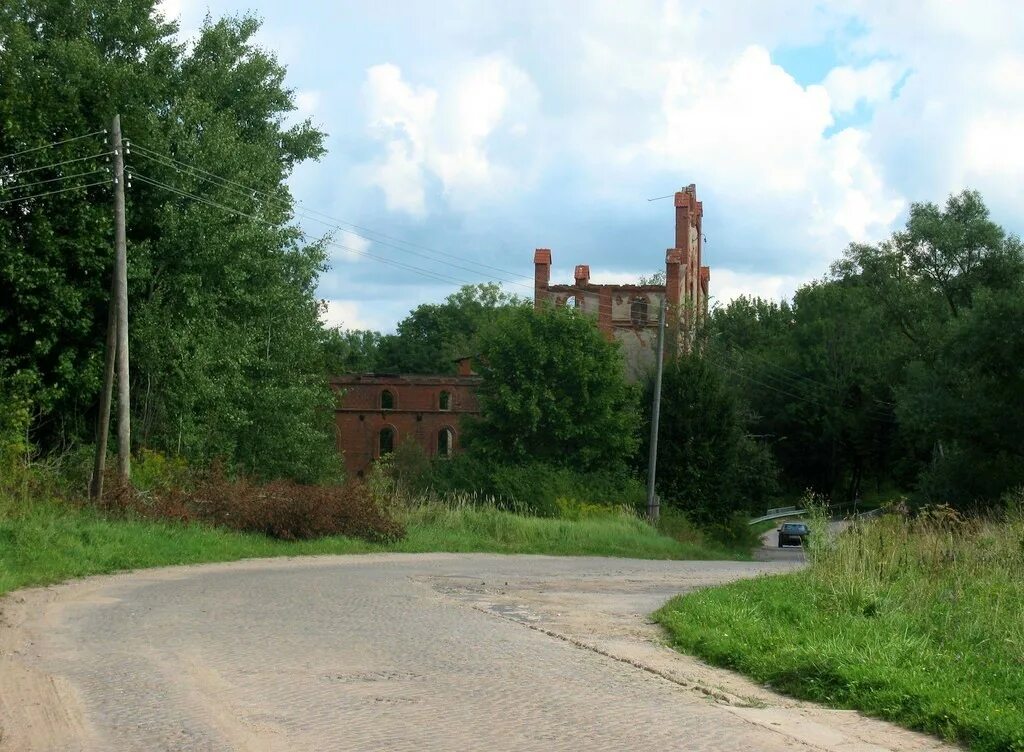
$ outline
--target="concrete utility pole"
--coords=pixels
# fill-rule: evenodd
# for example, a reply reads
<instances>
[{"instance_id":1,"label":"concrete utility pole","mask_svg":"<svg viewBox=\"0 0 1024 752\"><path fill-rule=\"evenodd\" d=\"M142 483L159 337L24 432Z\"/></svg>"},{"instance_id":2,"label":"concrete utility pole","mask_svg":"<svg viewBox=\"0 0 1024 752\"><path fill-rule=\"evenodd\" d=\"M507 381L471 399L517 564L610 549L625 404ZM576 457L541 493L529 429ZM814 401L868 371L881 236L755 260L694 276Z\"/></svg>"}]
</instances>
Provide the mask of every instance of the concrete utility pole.
<instances>
[{"instance_id":1,"label":"concrete utility pole","mask_svg":"<svg viewBox=\"0 0 1024 752\"><path fill-rule=\"evenodd\" d=\"M666 298L662 303L659 327L657 347L655 381L653 397L647 489L647 512L649 520L653 523L658 521L660 513L660 501L655 492L655 487L658 441L662 377L666 320L668 303Z\"/></svg>"},{"instance_id":2,"label":"concrete utility pole","mask_svg":"<svg viewBox=\"0 0 1024 752\"><path fill-rule=\"evenodd\" d=\"M124 157L119 115L115 115L112 124L112 135L114 158L115 263L117 338L118 424L118 473L120 481L126 484L130 479L130 399L129 376L128 324L127 259L126 247Z\"/></svg>"},{"instance_id":3,"label":"concrete utility pole","mask_svg":"<svg viewBox=\"0 0 1024 752\"><path fill-rule=\"evenodd\" d=\"M104 481L106 453L108 440L115 363L117 318L116 307L116 273L112 275L111 281L106 340L103 390L101 396L91 491L91 497L97 501L102 498Z\"/></svg>"}]
</instances>

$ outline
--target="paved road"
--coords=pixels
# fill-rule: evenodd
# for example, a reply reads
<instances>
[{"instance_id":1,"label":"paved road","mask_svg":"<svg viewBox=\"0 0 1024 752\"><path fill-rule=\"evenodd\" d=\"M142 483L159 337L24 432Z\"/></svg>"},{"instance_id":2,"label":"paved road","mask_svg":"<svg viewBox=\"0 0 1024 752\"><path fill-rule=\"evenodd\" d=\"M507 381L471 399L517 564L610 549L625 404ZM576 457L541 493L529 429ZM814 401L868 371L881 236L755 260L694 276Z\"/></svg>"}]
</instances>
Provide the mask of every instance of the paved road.
<instances>
[{"instance_id":1,"label":"paved road","mask_svg":"<svg viewBox=\"0 0 1024 752\"><path fill-rule=\"evenodd\" d=\"M706 585L795 567L795 563L663 562L605 559L435 554L273 560L159 570L87 580L55 588L19 593L0 602L0 750L200 750L659 750L842 750L846 752L941 749L937 742L846 711L831 711L783 698L727 672L712 669L664 647L645 616L673 594Z\"/></svg>"},{"instance_id":2,"label":"paved road","mask_svg":"<svg viewBox=\"0 0 1024 752\"><path fill-rule=\"evenodd\" d=\"M805 551L802 546L790 546L778 547L778 526L767 531L760 536L762 547L754 552L755 558L760 561L777 561L804 562L806 558Z\"/></svg>"}]
</instances>

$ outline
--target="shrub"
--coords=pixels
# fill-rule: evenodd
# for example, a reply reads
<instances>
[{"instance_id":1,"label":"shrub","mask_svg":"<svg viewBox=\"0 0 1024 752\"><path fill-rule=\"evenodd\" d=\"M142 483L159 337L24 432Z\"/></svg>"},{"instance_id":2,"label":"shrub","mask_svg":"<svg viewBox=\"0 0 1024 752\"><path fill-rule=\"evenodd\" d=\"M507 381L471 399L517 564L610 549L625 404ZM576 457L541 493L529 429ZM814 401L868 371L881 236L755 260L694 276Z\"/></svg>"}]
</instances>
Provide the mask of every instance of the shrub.
<instances>
[{"instance_id":1,"label":"shrub","mask_svg":"<svg viewBox=\"0 0 1024 752\"><path fill-rule=\"evenodd\" d=\"M474 493L495 499L499 506L539 516L556 516L560 514L558 499L570 499L577 504L599 505L606 507L626 506L635 509L642 508L645 498L644 487L639 481L624 471L592 472L580 473L570 469L537 462L516 465L489 463L467 453L449 460L434 463L430 473L423 480L423 490L429 490L439 494Z\"/></svg>"},{"instance_id":2,"label":"shrub","mask_svg":"<svg viewBox=\"0 0 1024 752\"><path fill-rule=\"evenodd\" d=\"M699 528L683 513L671 507L663 506L660 509L657 527L660 532L673 538L680 542L701 546L705 545L705 533Z\"/></svg>"},{"instance_id":3,"label":"shrub","mask_svg":"<svg viewBox=\"0 0 1024 752\"><path fill-rule=\"evenodd\" d=\"M183 486L189 482L189 467L187 462L182 456L173 456L154 450L143 448L132 463L132 482L135 487L143 491L152 491L167 490Z\"/></svg>"},{"instance_id":4,"label":"shrub","mask_svg":"<svg viewBox=\"0 0 1024 752\"><path fill-rule=\"evenodd\" d=\"M31 448L28 439L28 428L30 420L30 403L17 394L9 380L0 379L0 491L17 488L25 483L25 469Z\"/></svg>"},{"instance_id":5,"label":"shrub","mask_svg":"<svg viewBox=\"0 0 1024 752\"><path fill-rule=\"evenodd\" d=\"M397 540L404 536L403 526L380 508L365 485L358 483L342 486L306 485L287 480L258 483L244 477L230 479L216 462L209 471L189 483L171 487L159 486L147 494L119 485L112 476L102 505L109 511L133 514L151 519L167 519L184 522L199 521L243 532L259 533L282 540L301 540L336 535L352 536L371 541Z\"/></svg>"},{"instance_id":6,"label":"shrub","mask_svg":"<svg viewBox=\"0 0 1024 752\"><path fill-rule=\"evenodd\" d=\"M705 525L703 529L707 536L713 541L731 549L751 549L759 546L760 542L758 535L750 524L748 516L744 513L737 512L729 516L726 520Z\"/></svg>"}]
</instances>

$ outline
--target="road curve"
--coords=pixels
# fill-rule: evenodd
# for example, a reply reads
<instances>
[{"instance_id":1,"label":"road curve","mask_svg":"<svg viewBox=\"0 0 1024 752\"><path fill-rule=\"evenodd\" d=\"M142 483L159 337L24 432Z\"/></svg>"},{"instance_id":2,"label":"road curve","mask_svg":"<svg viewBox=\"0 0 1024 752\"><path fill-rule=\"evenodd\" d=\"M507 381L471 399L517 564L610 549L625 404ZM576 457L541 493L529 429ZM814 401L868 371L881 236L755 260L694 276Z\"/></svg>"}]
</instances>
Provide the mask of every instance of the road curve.
<instances>
[{"instance_id":1,"label":"road curve","mask_svg":"<svg viewBox=\"0 0 1024 752\"><path fill-rule=\"evenodd\" d=\"M731 673L710 668L666 648L645 616L675 593L739 578L792 569L796 563L664 562L593 558L432 554L305 558L172 568L88 579L59 587L18 592L0 601L0 750L147 750L275 750L717 750L945 750L938 742L847 711L832 711L780 697Z\"/></svg>"}]
</instances>

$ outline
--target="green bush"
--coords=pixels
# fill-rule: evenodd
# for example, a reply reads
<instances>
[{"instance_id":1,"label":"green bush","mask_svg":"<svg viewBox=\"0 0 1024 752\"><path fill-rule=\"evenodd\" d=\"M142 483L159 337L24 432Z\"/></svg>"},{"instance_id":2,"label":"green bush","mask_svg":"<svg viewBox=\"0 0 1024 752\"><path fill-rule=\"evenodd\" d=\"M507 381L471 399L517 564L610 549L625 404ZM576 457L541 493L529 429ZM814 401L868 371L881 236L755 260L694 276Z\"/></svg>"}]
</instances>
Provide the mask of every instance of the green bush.
<instances>
[{"instance_id":1,"label":"green bush","mask_svg":"<svg viewBox=\"0 0 1024 752\"><path fill-rule=\"evenodd\" d=\"M27 458L30 452L30 445L28 439L28 429L30 418L30 403L19 395L8 380L0 379L0 491L20 486L24 480L24 470Z\"/></svg>"},{"instance_id":2,"label":"green bush","mask_svg":"<svg viewBox=\"0 0 1024 752\"><path fill-rule=\"evenodd\" d=\"M724 521L707 524L702 528L705 533L711 540L728 548L740 550L751 549L760 545L759 537L749 522L748 516L743 513L734 513Z\"/></svg>"},{"instance_id":3,"label":"green bush","mask_svg":"<svg viewBox=\"0 0 1024 752\"><path fill-rule=\"evenodd\" d=\"M144 492L166 490L183 487L188 484L189 476L189 465L183 457L170 455L157 451L143 448L132 462L132 482L136 489Z\"/></svg>"},{"instance_id":4,"label":"green bush","mask_svg":"<svg viewBox=\"0 0 1024 752\"><path fill-rule=\"evenodd\" d=\"M583 473L542 463L530 463L518 465L486 463L466 453L450 460L436 461L429 472L422 479L422 488L439 494L470 493L493 498L501 506L536 515L553 517L561 515L560 500L571 505L642 508L645 497L644 487L639 481L625 472L593 472Z\"/></svg>"}]
</instances>

